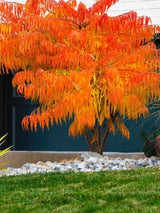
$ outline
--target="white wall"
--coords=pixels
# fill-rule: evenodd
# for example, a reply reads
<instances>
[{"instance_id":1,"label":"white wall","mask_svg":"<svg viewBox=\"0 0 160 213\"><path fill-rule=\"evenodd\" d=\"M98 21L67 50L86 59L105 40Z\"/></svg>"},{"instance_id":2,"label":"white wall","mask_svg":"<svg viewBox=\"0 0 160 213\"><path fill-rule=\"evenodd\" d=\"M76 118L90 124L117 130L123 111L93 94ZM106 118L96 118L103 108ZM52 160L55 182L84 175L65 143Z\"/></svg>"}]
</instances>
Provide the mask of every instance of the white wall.
<instances>
[{"instance_id":1,"label":"white wall","mask_svg":"<svg viewBox=\"0 0 160 213\"><path fill-rule=\"evenodd\" d=\"M113 5L112 8L109 9L109 15L113 16L118 14L127 12L128 11L135 11L137 12L139 16L145 15L150 17L152 21L152 24L156 24L160 25L160 0L125 0L120 0L117 4Z\"/></svg>"},{"instance_id":2,"label":"white wall","mask_svg":"<svg viewBox=\"0 0 160 213\"><path fill-rule=\"evenodd\" d=\"M160 0L119 0L119 2L114 5L109 9L108 13L111 17L112 16L118 15L129 11L135 11L137 12L139 16L143 15L151 17L152 21L153 24L157 24L160 25ZM96 0L77 0L78 4L81 1L85 3L87 7L91 6ZM26 1L24 0L12 0L15 2L20 2L24 3ZM8 1L13 1L11 0L5 0Z\"/></svg>"},{"instance_id":3,"label":"white wall","mask_svg":"<svg viewBox=\"0 0 160 213\"><path fill-rule=\"evenodd\" d=\"M152 20L152 24L156 24L160 25L160 0L119 0L119 2L118 2L109 9L108 14L108 15L113 16L117 15L130 11L135 11L137 12L139 16L146 15L144 16L149 16ZM91 4L95 2L95 0L81 0L83 2L88 6L93 5ZM80 2L80 0L78 0L76 1Z\"/></svg>"}]
</instances>

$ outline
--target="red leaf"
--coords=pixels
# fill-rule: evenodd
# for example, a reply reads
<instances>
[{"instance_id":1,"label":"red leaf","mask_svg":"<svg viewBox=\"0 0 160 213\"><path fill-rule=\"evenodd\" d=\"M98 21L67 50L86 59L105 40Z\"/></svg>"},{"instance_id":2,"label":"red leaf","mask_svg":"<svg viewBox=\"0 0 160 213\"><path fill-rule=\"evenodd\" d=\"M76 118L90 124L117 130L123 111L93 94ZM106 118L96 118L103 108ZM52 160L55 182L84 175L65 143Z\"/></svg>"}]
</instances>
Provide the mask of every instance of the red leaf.
<instances>
[{"instance_id":1,"label":"red leaf","mask_svg":"<svg viewBox=\"0 0 160 213\"><path fill-rule=\"evenodd\" d=\"M108 10L112 5L119 1L120 0L100 0L96 2L93 6L89 8L89 10L92 14L93 15L97 13L97 14L101 13L102 15L106 10L106 9Z\"/></svg>"},{"instance_id":2,"label":"red leaf","mask_svg":"<svg viewBox=\"0 0 160 213\"><path fill-rule=\"evenodd\" d=\"M81 2L80 3L78 7L78 20L79 24L82 24L85 20L87 14L87 10L85 5Z\"/></svg>"}]
</instances>

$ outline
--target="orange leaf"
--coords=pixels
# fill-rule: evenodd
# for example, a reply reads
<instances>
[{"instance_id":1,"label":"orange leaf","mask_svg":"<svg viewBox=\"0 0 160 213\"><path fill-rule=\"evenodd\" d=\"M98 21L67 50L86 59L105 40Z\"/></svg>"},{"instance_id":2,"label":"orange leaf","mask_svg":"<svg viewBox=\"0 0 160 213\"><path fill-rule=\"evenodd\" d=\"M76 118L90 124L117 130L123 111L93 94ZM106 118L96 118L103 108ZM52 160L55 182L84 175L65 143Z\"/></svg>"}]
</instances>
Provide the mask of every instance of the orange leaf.
<instances>
[{"instance_id":1,"label":"orange leaf","mask_svg":"<svg viewBox=\"0 0 160 213\"><path fill-rule=\"evenodd\" d=\"M113 105L117 105L115 104L121 105L121 104L123 100L123 93L121 89L119 88L117 88L110 91L110 100L112 104Z\"/></svg>"}]
</instances>

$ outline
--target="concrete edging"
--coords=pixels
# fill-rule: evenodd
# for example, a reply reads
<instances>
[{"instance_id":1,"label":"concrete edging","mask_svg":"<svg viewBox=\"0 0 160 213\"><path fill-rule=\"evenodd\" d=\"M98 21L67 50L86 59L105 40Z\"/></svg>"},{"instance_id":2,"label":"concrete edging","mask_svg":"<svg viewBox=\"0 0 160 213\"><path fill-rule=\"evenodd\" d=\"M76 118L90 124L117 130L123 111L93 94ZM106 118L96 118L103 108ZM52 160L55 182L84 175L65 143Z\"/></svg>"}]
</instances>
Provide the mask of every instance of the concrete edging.
<instances>
[{"instance_id":1,"label":"concrete edging","mask_svg":"<svg viewBox=\"0 0 160 213\"><path fill-rule=\"evenodd\" d=\"M45 162L50 161L52 162L59 161L66 159L74 159L83 153L86 153L84 152L64 152L46 151L9 151L9 152L4 155L4 156L0 158L0 164L5 162L9 162L7 164L0 166L0 168L6 167L12 167L17 168L22 166L23 164L28 163L36 163L39 161ZM104 155L110 157L110 158L114 158L119 157L123 159L126 158L138 159L144 157L144 153L140 152L134 153L130 153L112 152L104 152Z\"/></svg>"}]
</instances>

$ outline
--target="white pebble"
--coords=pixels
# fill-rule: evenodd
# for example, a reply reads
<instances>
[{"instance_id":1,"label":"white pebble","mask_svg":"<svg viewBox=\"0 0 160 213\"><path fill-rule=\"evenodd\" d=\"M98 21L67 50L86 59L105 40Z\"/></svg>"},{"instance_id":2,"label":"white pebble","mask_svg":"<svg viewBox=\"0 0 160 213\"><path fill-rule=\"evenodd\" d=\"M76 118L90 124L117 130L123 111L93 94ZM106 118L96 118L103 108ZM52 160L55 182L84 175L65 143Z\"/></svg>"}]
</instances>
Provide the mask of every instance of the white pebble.
<instances>
[{"instance_id":1,"label":"white pebble","mask_svg":"<svg viewBox=\"0 0 160 213\"><path fill-rule=\"evenodd\" d=\"M28 163L24 164L21 168L14 168L8 167L6 171L4 171L0 170L0 177L4 176L17 175L25 174L32 173L30 174L37 173L59 172L65 173L64 172L70 171L79 172L91 172L95 171L96 172L100 171L113 170L125 170L130 169L145 168L149 168L155 166L160 166L160 159L158 158L150 157L152 158L146 158L135 160L136 159L131 159L125 158L127 159L115 158L109 158L108 156L104 156L104 157L98 154L94 153L88 153L86 154L82 154L81 159L82 160L72 161L72 160L65 162L62 163L58 162L53 162L48 161L45 163L41 162L43 161L38 161L36 164L32 163Z\"/></svg>"}]
</instances>

